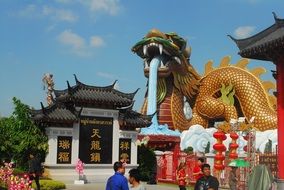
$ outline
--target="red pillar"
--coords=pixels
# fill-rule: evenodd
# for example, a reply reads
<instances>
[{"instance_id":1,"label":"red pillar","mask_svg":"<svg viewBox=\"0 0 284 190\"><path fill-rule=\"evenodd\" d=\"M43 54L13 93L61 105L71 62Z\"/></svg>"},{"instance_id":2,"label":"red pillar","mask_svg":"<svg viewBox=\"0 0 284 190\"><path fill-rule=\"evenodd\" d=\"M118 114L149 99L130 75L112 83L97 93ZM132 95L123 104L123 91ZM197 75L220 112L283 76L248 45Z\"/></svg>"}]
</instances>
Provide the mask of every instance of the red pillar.
<instances>
[{"instance_id":1,"label":"red pillar","mask_svg":"<svg viewBox=\"0 0 284 190\"><path fill-rule=\"evenodd\" d=\"M176 178L176 170L178 166L179 162L180 148L179 142L175 142L175 144L173 154L173 161L172 166L173 164L173 168L172 175L173 173L172 177L173 176L172 180L175 180Z\"/></svg>"},{"instance_id":2,"label":"red pillar","mask_svg":"<svg viewBox=\"0 0 284 190\"><path fill-rule=\"evenodd\" d=\"M280 180L284 180L284 159L283 161L284 155L284 140L281 138L279 138L284 136L284 58L283 56L276 62L277 74L277 103L278 123L278 176Z\"/></svg>"}]
</instances>

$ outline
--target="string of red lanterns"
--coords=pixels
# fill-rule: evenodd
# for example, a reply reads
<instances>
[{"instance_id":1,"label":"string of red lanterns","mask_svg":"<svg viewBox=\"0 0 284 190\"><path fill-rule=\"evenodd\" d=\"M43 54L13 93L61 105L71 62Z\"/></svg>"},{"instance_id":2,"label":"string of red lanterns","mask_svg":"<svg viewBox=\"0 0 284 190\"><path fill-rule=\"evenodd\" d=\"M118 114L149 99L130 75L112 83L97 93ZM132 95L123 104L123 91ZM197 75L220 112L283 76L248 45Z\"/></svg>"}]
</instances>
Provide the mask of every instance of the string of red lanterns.
<instances>
[{"instance_id":1,"label":"string of red lanterns","mask_svg":"<svg viewBox=\"0 0 284 190\"><path fill-rule=\"evenodd\" d=\"M224 163L225 155L222 153L227 150L226 149L225 144L224 146L223 141L227 138L224 132L219 129L213 134L213 135L216 140L216 142L213 146L213 149L217 151L216 152L214 159L214 168L218 171L220 171L224 169L225 168Z\"/></svg>"}]
</instances>

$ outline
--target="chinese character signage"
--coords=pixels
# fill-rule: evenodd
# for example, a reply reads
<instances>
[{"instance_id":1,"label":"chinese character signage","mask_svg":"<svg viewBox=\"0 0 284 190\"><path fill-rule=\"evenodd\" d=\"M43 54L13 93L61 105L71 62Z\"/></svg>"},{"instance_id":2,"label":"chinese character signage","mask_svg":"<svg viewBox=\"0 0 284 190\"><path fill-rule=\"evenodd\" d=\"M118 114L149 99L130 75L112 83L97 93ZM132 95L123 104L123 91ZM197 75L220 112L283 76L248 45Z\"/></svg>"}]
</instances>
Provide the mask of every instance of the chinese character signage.
<instances>
[{"instance_id":1,"label":"chinese character signage","mask_svg":"<svg viewBox=\"0 0 284 190\"><path fill-rule=\"evenodd\" d=\"M89 164L112 164L112 144L113 138L112 140L113 134L113 118L97 117L82 116L80 120L80 124L79 147L79 157L84 163Z\"/></svg>"},{"instance_id":2,"label":"chinese character signage","mask_svg":"<svg viewBox=\"0 0 284 190\"><path fill-rule=\"evenodd\" d=\"M131 154L131 139L122 138L120 139L119 140L119 160L123 160L127 162L126 163L130 164Z\"/></svg>"},{"instance_id":3,"label":"chinese character signage","mask_svg":"<svg viewBox=\"0 0 284 190\"><path fill-rule=\"evenodd\" d=\"M57 164L71 164L71 160L72 144L72 137L66 136L58 136L57 143Z\"/></svg>"}]
</instances>

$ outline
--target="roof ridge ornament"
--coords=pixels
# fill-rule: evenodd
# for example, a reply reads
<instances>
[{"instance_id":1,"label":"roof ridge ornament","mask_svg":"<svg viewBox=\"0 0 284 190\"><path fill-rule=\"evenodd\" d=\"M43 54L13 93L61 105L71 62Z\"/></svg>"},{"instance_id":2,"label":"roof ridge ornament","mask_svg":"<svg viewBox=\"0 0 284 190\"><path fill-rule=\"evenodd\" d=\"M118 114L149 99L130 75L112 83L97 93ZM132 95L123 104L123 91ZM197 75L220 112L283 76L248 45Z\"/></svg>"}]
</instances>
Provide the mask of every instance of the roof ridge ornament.
<instances>
[{"instance_id":1,"label":"roof ridge ornament","mask_svg":"<svg viewBox=\"0 0 284 190\"><path fill-rule=\"evenodd\" d=\"M80 82L77 78L76 74L73 74L75 79L76 84L80 83Z\"/></svg>"},{"instance_id":2,"label":"roof ridge ornament","mask_svg":"<svg viewBox=\"0 0 284 190\"><path fill-rule=\"evenodd\" d=\"M68 94L71 94L72 92L72 87L70 85L68 80L67 80Z\"/></svg>"},{"instance_id":3,"label":"roof ridge ornament","mask_svg":"<svg viewBox=\"0 0 284 190\"><path fill-rule=\"evenodd\" d=\"M44 113L45 115L45 108L42 102L40 102L43 115Z\"/></svg>"},{"instance_id":4,"label":"roof ridge ornament","mask_svg":"<svg viewBox=\"0 0 284 190\"><path fill-rule=\"evenodd\" d=\"M272 15L273 14L276 26L281 27L283 27L284 25L284 19L279 18L274 11L273 13L272 11Z\"/></svg>"},{"instance_id":5,"label":"roof ridge ornament","mask_svg":"<svg viewBox=\"0 0 284 190\"><path fill-rule=\"evenodd\" d=\"M113 84L111 85L114 90L116 84L118 80L115 80Z\"/></svg>"},{"instance_id":6,"label":"roof ridge ornament","mask_svg":"<svg viewBox=\"0 0 284 190\"><path fill-rule=\"evenodd\" d=\"M280 20L279 19L276 14L275 12L272 12L273 15L276 22L278 21L276 20Z\"/></svg>"},{"instance_id":7,"label":"roof ridge ornament","mask_svg":"<svg viewBox=\"0 0 284 190\"><path fill-rule=\"evenodd\" d=\"M140 90L140 88L136 88L138 89L132 94L136 95L139 90Z\"/></svg>"},{"instance_id":8,"label":"roof ridge ornament","mask_svg":"<svg viewBox=\"0 0 284 190\"><path fill-rule=\"evenodd\" d=\"M228 37L232 39L232 40L236 42L237 40L237 39L230 35L227 35Z\"/></svg>"}]
</instances>

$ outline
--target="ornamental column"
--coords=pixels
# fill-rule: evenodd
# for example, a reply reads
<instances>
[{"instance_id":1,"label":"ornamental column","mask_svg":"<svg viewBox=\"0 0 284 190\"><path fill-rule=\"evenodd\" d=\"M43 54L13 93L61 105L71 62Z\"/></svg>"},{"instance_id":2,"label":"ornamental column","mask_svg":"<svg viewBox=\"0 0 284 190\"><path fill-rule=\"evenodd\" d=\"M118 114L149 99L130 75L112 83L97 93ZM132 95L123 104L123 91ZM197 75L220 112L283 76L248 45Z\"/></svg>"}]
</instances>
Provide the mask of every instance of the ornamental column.
<instances>
[{"instance_id":1,"label":"ornamental column","mask_svg":"<svg viewBox=\"0 0 284 190\"><path fill-rule=\"evenodd\" d=\"M276 61L277 81L277 104L278 124L278 171L278 176L280 180L284 181L284 163L283 159L284 155L284 142L282 138L284 135L284 88L284 57L282 56Z\"/></svg>"}]
</instances>

